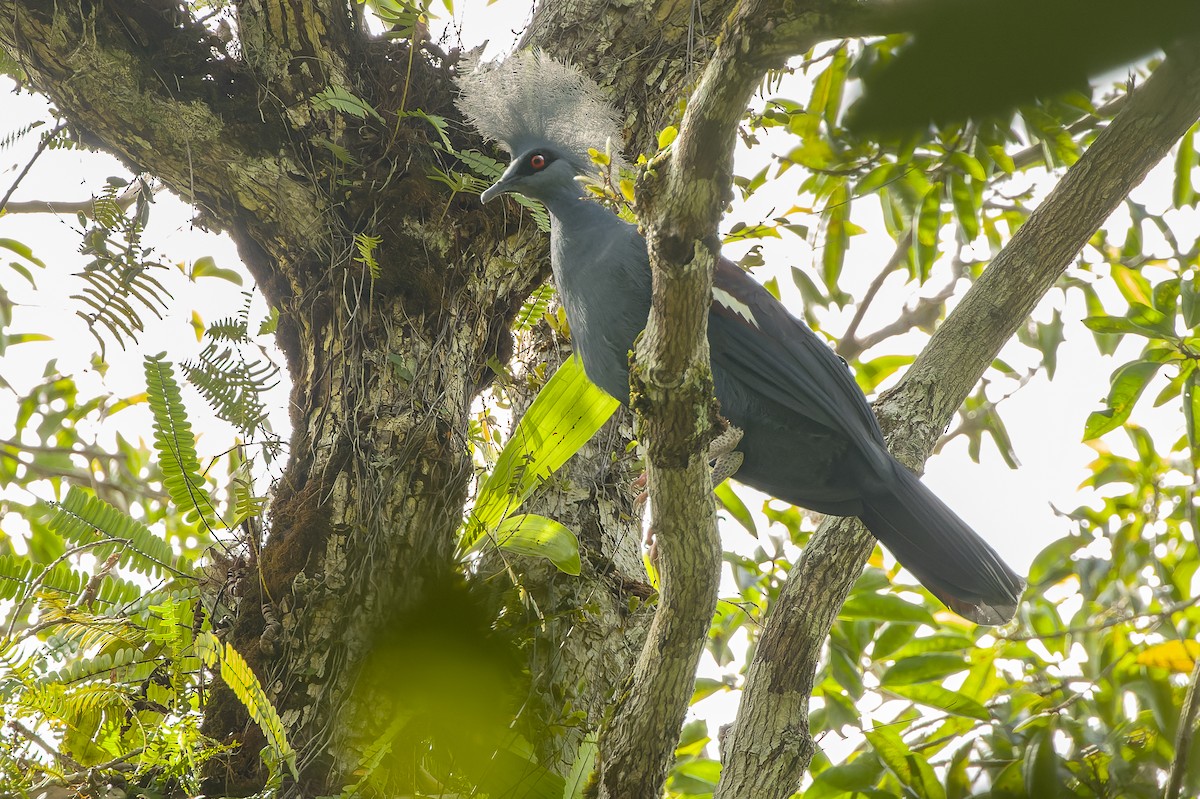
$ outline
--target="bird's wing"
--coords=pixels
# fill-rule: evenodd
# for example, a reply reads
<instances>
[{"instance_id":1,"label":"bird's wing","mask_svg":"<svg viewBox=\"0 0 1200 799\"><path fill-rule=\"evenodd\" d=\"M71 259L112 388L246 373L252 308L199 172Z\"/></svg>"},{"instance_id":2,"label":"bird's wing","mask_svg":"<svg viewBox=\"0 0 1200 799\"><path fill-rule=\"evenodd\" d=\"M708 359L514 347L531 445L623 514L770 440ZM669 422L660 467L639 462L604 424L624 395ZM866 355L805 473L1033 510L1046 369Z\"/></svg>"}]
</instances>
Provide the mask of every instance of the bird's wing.
<instances>
[{"instance_id":1,"label":"bird's wing","mask_svg":"<svg viewBox=\"0 0 1200 799\"><path fill-rule=\"evenodd\" d=\"M874 415L846 365L809 327L793 316L768 291L726 258L719 258L714 274L713 301L710 317L710 345L713 361L731 378L739 381L743 386L812 421L843 434L872 459L886 447Z\"/></svg>"}]
</instances>

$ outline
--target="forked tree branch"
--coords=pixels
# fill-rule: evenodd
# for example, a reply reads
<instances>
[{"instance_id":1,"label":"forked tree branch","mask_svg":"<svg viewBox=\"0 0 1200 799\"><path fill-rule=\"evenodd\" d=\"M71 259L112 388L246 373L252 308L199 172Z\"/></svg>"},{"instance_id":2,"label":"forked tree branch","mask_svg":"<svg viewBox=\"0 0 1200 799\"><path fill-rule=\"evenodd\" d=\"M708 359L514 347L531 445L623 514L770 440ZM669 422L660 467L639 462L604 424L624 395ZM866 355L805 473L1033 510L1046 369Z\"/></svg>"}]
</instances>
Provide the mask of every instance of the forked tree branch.
<instances>
[{"instance_id":1,"label":"forked tree branch","mask_svg":"<svg viewBox=\"0 0 1200 799\"><path fill-rule=\"evenodd\" d=\"M1174 51L1129 101L979 278L931 340L898 387L879 401L876 410L895 454L910 467L921 466L947 422L1003 346L1103 222L1200 116L1200 49L1193 43ZM809 703L823 642L875 542L856 519L830 519L815 533L772 610L749 671L739 713L724 747L724 767L716 797L784 797L794 792L815 751L808 725Z\"/></svg>"},{"instance_id":2,"label":"forked tree branch","mask_svg":"<svg viewBox=\"0 0 1200 799\"><path fill-rule=\"evenodd\" d=\"M706 450L716 420L707 339L713 265L719 248L716 230L732 184L732 161L737 125L765 70L833 35L835 24L858 19L861 4L838 1L805 3L745 2L729 18L719 38L716 51L689 103L669 157L653 163L638 188L638 215L645 228L653 274L653 302L647 328L638 344L631 379L643 437L647 444L652 506L662 563L659 605L631 684L601 742L599 788L601 799L651 799L659 795L693 688L695 671L716 600L720 565ZM786 42L776 41L786 27Z\"/></svg>"}]
</instances>

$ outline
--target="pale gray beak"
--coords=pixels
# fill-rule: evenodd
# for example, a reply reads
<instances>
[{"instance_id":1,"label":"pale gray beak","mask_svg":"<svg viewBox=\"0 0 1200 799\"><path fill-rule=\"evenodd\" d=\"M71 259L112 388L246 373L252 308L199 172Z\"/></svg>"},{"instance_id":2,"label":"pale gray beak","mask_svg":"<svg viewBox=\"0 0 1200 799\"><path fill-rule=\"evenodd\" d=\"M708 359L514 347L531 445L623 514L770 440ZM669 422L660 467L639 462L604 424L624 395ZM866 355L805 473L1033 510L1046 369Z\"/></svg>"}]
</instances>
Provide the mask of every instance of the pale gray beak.
<instances>
[{"instance_id":1,"label":"pale gray beak","mask_svg":"<svg viewBox=\"0 0 1200 799\"><path fill-rule=\"evenodd\" d=\"M508 177L503 177L483 192L480 195L482 203L487 203L494 198L508 191Z\"/></svg>"}]
</instances>

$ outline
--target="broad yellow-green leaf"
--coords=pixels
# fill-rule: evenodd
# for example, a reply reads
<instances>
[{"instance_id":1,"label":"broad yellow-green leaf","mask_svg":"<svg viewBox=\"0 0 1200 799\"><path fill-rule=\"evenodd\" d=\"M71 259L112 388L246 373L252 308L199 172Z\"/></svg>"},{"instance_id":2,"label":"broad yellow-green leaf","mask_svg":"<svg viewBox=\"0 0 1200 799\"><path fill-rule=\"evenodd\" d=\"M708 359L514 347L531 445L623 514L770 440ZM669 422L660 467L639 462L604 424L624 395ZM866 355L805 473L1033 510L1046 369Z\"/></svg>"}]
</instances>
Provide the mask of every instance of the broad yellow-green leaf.
<instances>
[{"instance_id":1,"label":"broad yellow-green leaf","mask_svg":"<svg viewBox=\"0 0 1200 799\"><path fill-rule=\"evenodd\" d=\"M1136 361L1123 365L1114 373L1106 410L1090 413L1085 426L1084 439L1088 440L1096 438L1122 425L1128 418L1135 404L1149 381L1163 364L1147 361Z\"/></svg>"},{"instance_id":2,"label":"broad yellow-green leaf","mask_svg":"<svg viewBox=\"0 0 1200 799\"><path fill-rule=\"evenodd\" d=\"M914 702L958 715L985 721L991 718L986 708L977 701L963 694L932 683L888 686L887 691Z\"/></svg>"},{"instance_id":3,"label":"broad yellow-green leaf","mask_svg":"<svg viewBox=\"0 0 1200 799\"><path fill-rule=\"evenodd\" d=\"M945 799L945 791L932 768L922 755L913 751L903 740L897 732L890 727L880 726L864 733L882 763L913 796L923 799Z\"/></svg>"},{"instance_id":4,"label":"broad yellow-green leaf","mask_svg":"<svg viewBox=\"0 0 1200 799\"><path fill-rule=\"evenodd\" d=\"M1190 673L1195 665L1195 659L1200 656L1200 642L1193 640L1173 640L1149 646L1137 655L1137 664L1145 666L1167 669L1174 672L1183 673Z\"/></svg>"},{"instance_id":5,"label":"broad yellow-green leaf","mask_svg":"<svg viewBox=\"0 0 1200 799\"><path fill-rule=\"evenodd\" d=\"M593 436L620 404L588 380L579 359L571 358L566 361L540 391L499 456L495 468L480 486L474 507L465 526L461 541L464 551L474 545L481 535L498 530L504 519L518 508L547 477L559 468Z\"/></svg>"},{"instance_id":6,"label":"broad yellow-green leaf","mask_svg":"<svg viewBox=\"0 0 1200 799\"><path fill-rule=\"evenodd\" d=\"M901 659L885 672L880 681L881 685L890 687L938 681L949 675L966 670L970 665L959 653L929 653Z\"/></svg>"},{"instance_id":7,"label":"broad yellow-green leaf","mask_svg":"<svg viewBox=\"0 0 1200 799\"><path fill-rule=\"evenodd\" d=\"M547 558L562 571L574 575L579 575L581 566L578 541L573 532L557 521L535 514L522 514L505 518L495 533L497 546L515 553Z\"/></svg>"},{"instance_id":8,"label":"broad yellow-green leaf","mask_svg":"<svg viewBox=\"0 0 1200 799\"><path fill-rule=\"evenodd\" d=\"M897 595L866 592L853 594L841 608L837 617L844 620L867 620L933 624L933 617L925 607L908 602Z\"/></svg>"}]
</instances>

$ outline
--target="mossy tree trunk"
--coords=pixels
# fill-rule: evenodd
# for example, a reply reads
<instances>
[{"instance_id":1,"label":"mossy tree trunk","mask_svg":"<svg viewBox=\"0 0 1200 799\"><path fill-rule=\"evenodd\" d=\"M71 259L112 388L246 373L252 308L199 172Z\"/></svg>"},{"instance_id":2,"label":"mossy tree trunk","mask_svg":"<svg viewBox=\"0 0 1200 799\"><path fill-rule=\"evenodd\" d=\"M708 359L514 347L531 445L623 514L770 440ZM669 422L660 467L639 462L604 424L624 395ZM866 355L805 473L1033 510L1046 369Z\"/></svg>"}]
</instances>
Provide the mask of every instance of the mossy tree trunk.
<instances>
[{"instance_id":1,"label":"mossy tree trunk","mask_svg":"<svg viewBox=\"0 0 1200 799\"><path fill-rule=\"evenodd\" d=\"M99 4L4 0L0 4L0 45L18 66L14 74L53 101L85 141L158 179L194 206L199 224L230 233L265 297L280 313L278 336L293 381L290 460L274 496L267 540L242 543L260 554L239 587L242 602L229 641L247 658L282 715L302 766L299 793L314 795L341 790L363 750L395 721L404 690L387 700L362 689L362 664L381 648L404 661L412 652L389 650L419 613L439 612L446 585L455 584L454 541L473 471L466 441L471 401L494 377L486 363L511 357L510 323L523 300L548 274L544 242L530 221L429 180L435 167L462 168L436 146L437 133L411 109L455 120L452 52L369 37L353 3L246 1L231 6L232 38L173 0L124 0ZM548 766L565 772L585 731L594 730L638 651L647 616L629 611L646 592L624 472L606 467L629 433L628 419L569 476L569 489L542 500L584 540L584 577L571 579L536 567L523 577L542 622L527 629L533 700L521 724ZM651 141L706 46L687 59L690 4L614 3L543 3L526 39L560 58L573 58L627 100L627 129L633 141ZM217 685L206 709L206 733L241 746L213 772L212 793L253 792L266 777L258 754L264 740L231 693ZM381 116L356 117L313 105L310 98L334 86L366 100ZM373 280L355 260L354 235L378 236L382 275ZM483 146L460 124L449 131L458 148ZM482 591L482 601L494 613L510 594ZM706 3L707 19L721 19L723 3ZM493 587L497 575L484 572L475 581Z\"/></svg>"}]
</instances>

